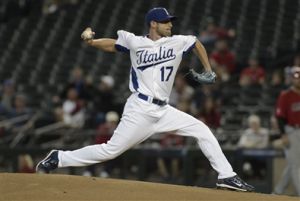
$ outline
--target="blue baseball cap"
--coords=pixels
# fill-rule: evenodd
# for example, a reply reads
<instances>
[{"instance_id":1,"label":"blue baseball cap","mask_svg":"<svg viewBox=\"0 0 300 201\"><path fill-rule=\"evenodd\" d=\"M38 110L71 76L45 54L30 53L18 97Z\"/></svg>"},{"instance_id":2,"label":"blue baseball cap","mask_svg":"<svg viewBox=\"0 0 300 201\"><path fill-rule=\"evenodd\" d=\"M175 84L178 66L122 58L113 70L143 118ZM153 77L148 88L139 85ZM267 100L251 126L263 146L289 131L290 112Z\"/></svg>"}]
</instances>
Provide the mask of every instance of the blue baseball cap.
<instances>
[{"instance_id":1,"label":"blue baseball cap","mask_svg":"<svg viewBox=\"0 0 300 201\"><path fill-rule=\"evenodd\" d=\"M177 19L177 17L175 16L170 15L166 9L166 8L160 7L158 7L150 9L146 15L145 19L147 24L149 25L151 21L161 22L168 21L168 20L172 21Z\"/></svg>"}]
</instances>

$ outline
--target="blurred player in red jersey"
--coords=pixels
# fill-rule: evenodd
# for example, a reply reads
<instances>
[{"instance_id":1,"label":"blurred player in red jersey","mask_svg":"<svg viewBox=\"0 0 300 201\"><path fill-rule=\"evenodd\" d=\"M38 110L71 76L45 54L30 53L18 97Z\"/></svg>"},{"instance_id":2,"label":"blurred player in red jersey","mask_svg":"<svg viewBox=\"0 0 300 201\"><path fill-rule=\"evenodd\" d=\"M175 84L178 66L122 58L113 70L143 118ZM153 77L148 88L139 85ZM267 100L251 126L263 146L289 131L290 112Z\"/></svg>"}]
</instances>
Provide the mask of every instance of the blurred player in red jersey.
<instances>
[{"instance_id":1,"label":"blurred player in red jersey","mask_svg":"<svg viewBox=\"0 0 300 201\"><path fill-rule=\"evenodd\" d=\"M291 169L288 171L284 171L283 176L286 178L291 177L297 192L297 195L300 196L300 162L299 158L300 154L300 67L293 67L291 74L292 78L292 85L289 89L282 92L279 97L277 103L276 114L278 121L280 130L282 137L282 141L286 148L287 165L286 169ZM290 174L287 173L290 172Z\"/></svg>"}]
</instances>

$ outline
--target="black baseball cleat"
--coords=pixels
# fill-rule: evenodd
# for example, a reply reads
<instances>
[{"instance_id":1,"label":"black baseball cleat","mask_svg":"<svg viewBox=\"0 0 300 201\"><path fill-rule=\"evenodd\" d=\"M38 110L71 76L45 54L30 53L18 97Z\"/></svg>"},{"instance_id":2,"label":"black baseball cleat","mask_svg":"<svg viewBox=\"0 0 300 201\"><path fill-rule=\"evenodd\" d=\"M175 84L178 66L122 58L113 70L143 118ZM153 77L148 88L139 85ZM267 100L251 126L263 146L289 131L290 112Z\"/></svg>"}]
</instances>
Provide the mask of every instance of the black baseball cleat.
<instances>
[{"instance_id":1,"label":"black baseball cleat","mask_svg":"<svg viewBox=\"0 0 300 201\"><path fill-rule=\"evenodd\" d=\"M218 182L216 184L217 188L233 190L238 191L248 192L252 192L256 189L254 187L248 184L241 179L236 175L236 176L231 177L222 179L218 179Z\"/></svg>"},{"instance_id":2,"label":"black baseball cleat","mask_svg":"<svg viewBox=\"0 0 300 201\"><path fill-rule=\"evenodd\" d=\"M37 164L36 168L36 172L39 173L47 173L47 174L51 171L56 169L57 167L58 169L58 161L59 163L58 154L58 150L51 150L48 155L42 160Z\"/></svg>"}]
</instances>

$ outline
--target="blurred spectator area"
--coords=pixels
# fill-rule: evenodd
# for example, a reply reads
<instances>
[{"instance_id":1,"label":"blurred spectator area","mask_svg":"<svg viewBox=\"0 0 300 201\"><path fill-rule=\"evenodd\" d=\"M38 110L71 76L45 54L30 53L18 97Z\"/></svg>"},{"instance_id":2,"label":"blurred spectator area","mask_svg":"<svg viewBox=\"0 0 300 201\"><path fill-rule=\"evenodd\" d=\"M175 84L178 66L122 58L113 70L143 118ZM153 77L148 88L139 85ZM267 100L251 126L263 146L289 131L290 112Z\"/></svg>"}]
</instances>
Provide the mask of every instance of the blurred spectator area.
<instances>
[{"instance_id":1,"label":"blurred spectator area","mask_svg":"<svg viewBox=\"0 0 300 201\"><path fill-rule=\"evenodd\" d=\"M146 27L144 23L144 14L152 6L165 6L173 13L179 16L180 20L174 24L174 32L177 33L198 35L205 27L207 17L213 18L216 24L225 28L235 30L236 36L231 46L233 51L237 53L237 62L244 62L251 55L267 58L274 58L284 50L290 51L297 48L299 33L300 6L298 0L281 1L277 0L227 0L220 2L216 0L193 0L185 1L181 0L169 1L160 0L143 2L138 0L127 1L123 0L83 0L76 3L60 3L55 12L43 13L43 1L34 2L27 0L12 0L10 1L1 1L0 6L1 15L0 38L0 81L9 78L13 78L17 84L18 90L23 90L34 96L34 100L38 100L58 90L63 84L71 69L75 66L82 66L86 74L92 74L96 79L105 74L111 74L116 80L116 93L120 94L128 93L127 86L127 76L130 65L128 55L103 53L87 46L80 41L80 33L85 27L90 26L96 31L96 37L116 37L117 29L125 29L140 34L146 34ZM122 101L126 98L126 94L118 97ZM20 10L23 6L27 11L23 14ZM20 9L11 9L12 5ZM37 101L33 104L41 103Z\"/></svg>"},{"instance_id":2,"label":"blurred spectator area","mask_svg":"<svg viewBox=\"0 0 300 201\"><path fill-rule=\"evenodd\" d=\"M146 34L147 28L144 22L144 16L148 9L155 6L164 6L181 19L174 23L174 34L193 34L197 36L207 28L207 19L212 19L215 25L225 30L234 30L234 37L229 41L230 49L236 55L237 69L230 75L230 79L223 83L219 89L222 93L221 99L217 101L221 115L220 128L216 135L222 139L222 135L235 133L245 125L245 118L250 114L258 114L262 119L262 125L267 126L275 103L275 99L281 87L273 87L270 81L274 70L282 71L282 67L288 64L298 48L300 33L300 0L283 1L279 0L226 0L222 1L214 0L159 0L151 1L129 0L97 0L65 1L2 0L0 4L0 82L9 79L13 80L17 92L28 95L28 105L34 110L49 107L49 100L63 90L71 72L75 67L80 66L86 75L92 80L93 84L100 83L102 75L111 75L114 79L114 100L122 105L130 93L128 89L128 77L130 65L129 56L121 53L114 54L104 53L88 46L81 41L80 36L81 32L89 25L96 33L96 37L108 37L117 38L116 31L122 29L130 31L140 35ZM243 87L238 84L238 76L243 67L247 66L247 59L251 56L259 59L266 72L266 83L262 85L254 85ZM188 57L184 60L185 66L191 66L200 72L201 66L194 56ZM233 136L231 141L236 143L238 136ZM197 91L198 86L193 86Z\"/></svg>"}]
</instances>

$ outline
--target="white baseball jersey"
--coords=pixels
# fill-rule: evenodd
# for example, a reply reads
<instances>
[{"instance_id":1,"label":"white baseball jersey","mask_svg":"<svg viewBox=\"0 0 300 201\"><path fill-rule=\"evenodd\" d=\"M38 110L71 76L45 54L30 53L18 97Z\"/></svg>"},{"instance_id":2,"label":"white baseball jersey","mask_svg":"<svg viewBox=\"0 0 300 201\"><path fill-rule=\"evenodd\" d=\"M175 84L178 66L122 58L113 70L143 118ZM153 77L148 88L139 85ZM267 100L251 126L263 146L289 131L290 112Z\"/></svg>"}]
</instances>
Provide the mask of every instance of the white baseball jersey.
<instances>
[{"instance_id":1,"label":"white baseball jersey","mask_svg":"<svg viewBox=\"0 0 300 201\"><path fill-rule=\"evenodd\" d=\"M130 52L131 64L130 82L129 87L132 92L139 92L146 95L154 97L161 100L168 101L174 81L175 76L183 56L194 47L196 40L195 36L176 35L169 37L164 37L158 40L154 41L145 36L137 36L132 33L121 30L117 32L118 34L118 38L116 44L117 51Z\"/></svg>"},{"instance_id":2,"label":"white baseball jersey","mask_svg":"<svg viewBox=\"0 0 300 201\"><path fill-rule=\"evenodd\" d=\"M137 93L141 93L164 101L168 101L174 80L176 72L184 54L194 47L197 37L191 36L176 35L171 37L164 37L154 42L146 36L135 36L134 34L124 31L118 31L118 39L116 43L116 50L129 52L132 64L130 79L130 90L134 93L127 99L121 119L111 139L106 143L88 146L74 151L59 151L59 167L78 166L89 165L109 160L116 157L133 146L142 142L156 133L172 132L178 135L185 136L190 136L196 138L199 146L210 162L213 168L219 173L218 178L226 178L236 175L223 153L216 139L210 130L204 123L185 113L167 104L162 106L142 99Z\"/></svg>"}]
</instances>

